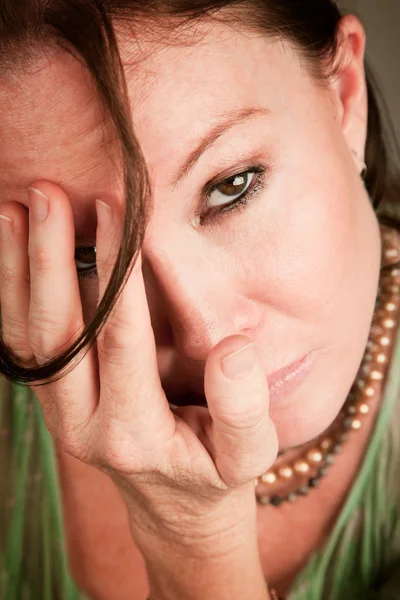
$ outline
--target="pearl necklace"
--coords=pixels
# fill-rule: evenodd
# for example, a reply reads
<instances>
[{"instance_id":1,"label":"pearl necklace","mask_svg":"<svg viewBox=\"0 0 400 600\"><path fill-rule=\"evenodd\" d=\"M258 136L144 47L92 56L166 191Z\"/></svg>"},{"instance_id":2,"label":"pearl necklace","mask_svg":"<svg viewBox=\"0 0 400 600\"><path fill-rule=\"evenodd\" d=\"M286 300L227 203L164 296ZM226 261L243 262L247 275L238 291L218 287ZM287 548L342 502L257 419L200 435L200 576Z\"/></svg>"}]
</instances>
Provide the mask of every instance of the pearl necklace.
<instances>
[{"instance_id":1,"label":"pearl necklace","mask_svg":"<svg viewBox=\"0 0 400 600\"><path fill-rule=\"evenodd\" d=\"M273 467L255 481L257 503L261 505L279 506L285 502L293 503L301 496L305 496L314 488L318 487L321 478L326 476L330 467L334 464L336 455L342 451L343 444L349 439L351 433L360 430L363 425L363 421L370 412L370 404L373 399L378 397L385 377L399 320L400 294L400 233L395 229L380 224L382 239L382 250L381 273L376 304L368 341L357 377L339 414L329 429L330 435L326 432L316 439L314 447L305 451L301 457L278 468ZM278 483L291 481L297 476L303 479L301 486L285 495L279 495L270 490Z\"/></svg>"}]
</instances>

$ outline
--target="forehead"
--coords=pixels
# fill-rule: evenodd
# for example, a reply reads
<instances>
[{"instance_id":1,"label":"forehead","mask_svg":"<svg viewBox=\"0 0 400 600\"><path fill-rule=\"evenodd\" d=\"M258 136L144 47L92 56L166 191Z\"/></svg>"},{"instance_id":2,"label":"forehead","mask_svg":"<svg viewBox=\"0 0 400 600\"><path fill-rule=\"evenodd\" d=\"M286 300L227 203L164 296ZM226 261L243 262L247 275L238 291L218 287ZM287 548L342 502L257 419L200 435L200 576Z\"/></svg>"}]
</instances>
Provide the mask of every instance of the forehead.
<instances>
[{"instance_id":1,"label":"forehead","mask_svg":"<svg viewBox=\"0 0 400 600\"><path fill-rule=\"evenodd\" d=\"M273 42L263 35L249 32L243 28L239 31L221 23L209 26L194 44L177 44L176 39L171 42L158 43L153 40L139 46L145 51L138 65L132 46L127 45L124 59L130 96L132 100L134 123L142 148L150 166L154 167L155 175L162 172L160 165L169 166L165 170L170 173L193 146L193 141L199 139L218 122L228 115L244 109L267 109L273 115L278 115L293 93L305 93L307 88L301 70L299 58L295 51L288 47L284 49L281 43ZM133 61L128 52L134 55ZM288 69L293 72L291 78ZM291 94L286 93L291 87Z\"/></svg>"},{"instance_id":2,"label":"forehead","mask_svg":"<svg viewBox=\"0 0 400 600\"><path fill-rule=\"evenodd\" d=\"M27 204L26 189L36 179L49 179L65 187L72 198L79 196L87 197L91 195L90 184L95 180L99 181L99 191L103 191L104 167L112 174L112 151L115 141L95 92L85 69L74 59L64 52L57 52L48 59L41 61L27 72L13 76L8 74L0 78L0 103L2 115L0 122L0 163L1 201L14 200Z\"/></svg>"},{"instance_id":3,"label":"forehead","mask_svg":"<svg viewBox=\"0 0 400 600\"><path fill-rule=\"evenodd\" d=\"M304 75L300 77L300 65L295 52L258 34L235 30L220 23L211 26L191 45L168 41L165 37L161 41L154 35L141 39L126 32L121 38L122 56L128 84L135 130L152 175L156 174L161 185L167 184L178 163L184 160L196 139L200 137L225 114L246 107L269 107L272 113L279 111L291 95L286 92L289 85L291 92L304 93ZM85 204L97 197L112 195L121 183L117 173L117 146L114 134L85 68L71 56L60 51L19 77L3 77L0 81L0 102L3 114L0 124L0 177L2 189L0 201L12 199L26 203L25 189L36 179L48 179L62 185L73 203Z\"/></svg>"}]
</instances>

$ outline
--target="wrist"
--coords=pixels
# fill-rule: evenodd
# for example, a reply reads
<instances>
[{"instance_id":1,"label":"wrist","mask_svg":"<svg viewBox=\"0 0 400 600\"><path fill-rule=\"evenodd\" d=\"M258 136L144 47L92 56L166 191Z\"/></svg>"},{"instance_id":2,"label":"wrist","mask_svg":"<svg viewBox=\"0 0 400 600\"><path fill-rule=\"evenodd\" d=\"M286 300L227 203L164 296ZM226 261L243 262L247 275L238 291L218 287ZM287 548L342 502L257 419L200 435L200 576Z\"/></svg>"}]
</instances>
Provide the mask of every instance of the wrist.
<instances>
[{"instance_id":1,"label":"wrist","mask_svg":"<svg viewBox=\"0 0 400 600\"><path fill-rule=\"evenodd\" d=\"M266 600L270 598L267 585L265 581L260 560L258 553L251 556L243 554L244 555L231 555L212 560L205 560L181 559L178 564L169 558L159 562L151 558L145 557L149 585L154 600L203 600L210 597L214 600L231 600L238 597L242 600Z\"/></svg>"},{"instance_id":2,"label":"wrist","mask_svg":"<svg viewBox=\"0 0 400 600\"><path fill-rule=\"evenodd\" d=\"M217 600L231 600L236 597L245 600L265 600L269 597L262 569L258 545L257 518L256 505L253 488L251 497L247 497L244 503L242 496L232 497L216 509L199 511L197 506L193 509L195 517L189 509L179 513L177 509L182 507L182 503L175 503L175 514L168 519L168 526L159 522L158 518L149 518L149 513L144 515L130 504L128 508L131 531L136 544L140 550L145 561L150 587L155 600L203 600L208 597Z\"/></svg>"},{"instance_id":3,"label":"wrist","mask_svg":"<svg viewBox=\"0 0 400 600\"><path fill-rule=\"evenodd\" d=\"M165 551L176 556L204 560L241 552L246 547L258 547L257 516L257 508L253 485L246 493L236 489L218 503L194 498L170 497L166 494L155 498L147 496L142 497L140 502L124 497L127 506L130 529L136 543L144 555L163 555Z\"/></svg>"},{"instance_id":4,"label":"wrist","mask_svg":"<svg viewBox=\"0 0 400 600\"><path fill-rule=\"evenodd\" d=\"M278 595L276 591L272 588L268 588L268 598L267 596L265 600L285 600L278 596ZM146 599L147 600L156 600L156 598L150 594Z\"/></svg>"}]
</instances>

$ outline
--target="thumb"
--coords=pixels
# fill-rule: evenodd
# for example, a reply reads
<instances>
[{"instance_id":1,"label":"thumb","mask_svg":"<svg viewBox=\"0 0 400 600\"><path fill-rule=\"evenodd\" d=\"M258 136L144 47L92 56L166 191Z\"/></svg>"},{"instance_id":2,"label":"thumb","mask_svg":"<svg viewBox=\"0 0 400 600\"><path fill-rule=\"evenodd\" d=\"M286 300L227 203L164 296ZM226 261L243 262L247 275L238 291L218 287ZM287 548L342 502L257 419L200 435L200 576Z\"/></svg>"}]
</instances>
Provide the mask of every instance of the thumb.
<instances>
[{"instance_id":1,"label":"thumb","mask_svg":"<svg viewBox=\"0 0 400 600\"><path fill-rule=\"evenodd\" d=\"M278 451L278 440L275 427L269 416L269 390L266 376L258 359L256 346L247 336L235 335L221 341L213 350L207 360L204 379L205 393L212 422L212 437L214 449L214 460L220 476L227 486L236 487L252 481L269 469L277 457Z\"/></svg>"}]
</instances>

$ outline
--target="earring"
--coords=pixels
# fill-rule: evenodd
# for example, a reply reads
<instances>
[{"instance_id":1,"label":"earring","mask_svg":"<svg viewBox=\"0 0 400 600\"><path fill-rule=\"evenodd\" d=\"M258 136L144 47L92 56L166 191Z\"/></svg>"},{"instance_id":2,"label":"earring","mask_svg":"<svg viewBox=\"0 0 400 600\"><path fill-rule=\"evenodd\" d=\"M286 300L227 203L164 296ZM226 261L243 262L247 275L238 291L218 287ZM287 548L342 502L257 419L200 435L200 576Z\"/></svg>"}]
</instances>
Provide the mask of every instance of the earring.
<instances>
[{"instance_id":1,"label":"earring","mask_svg":"<svg viewBox=\"0 0 400 600\"><path fill-rule=\"evenodd\" d=\"M363 180L365 180L368 170L367 166L364 160L363 165L363 169L360 175Z\"/></svg>"},{"instance_id":2,"label":"earring","mask_svg":"<svg viewBox=\"0 0 400 600\"><path fill-rule=\"evenodd\" d=\"M362 163L363 168L360 174L360 177L364 180L365 180L367 173L368 169L365 160L363 160ZM353 149L352 148L352 152L359 162L361 162L361 160L357 152Z\"/></svg>"}]
</instances>

